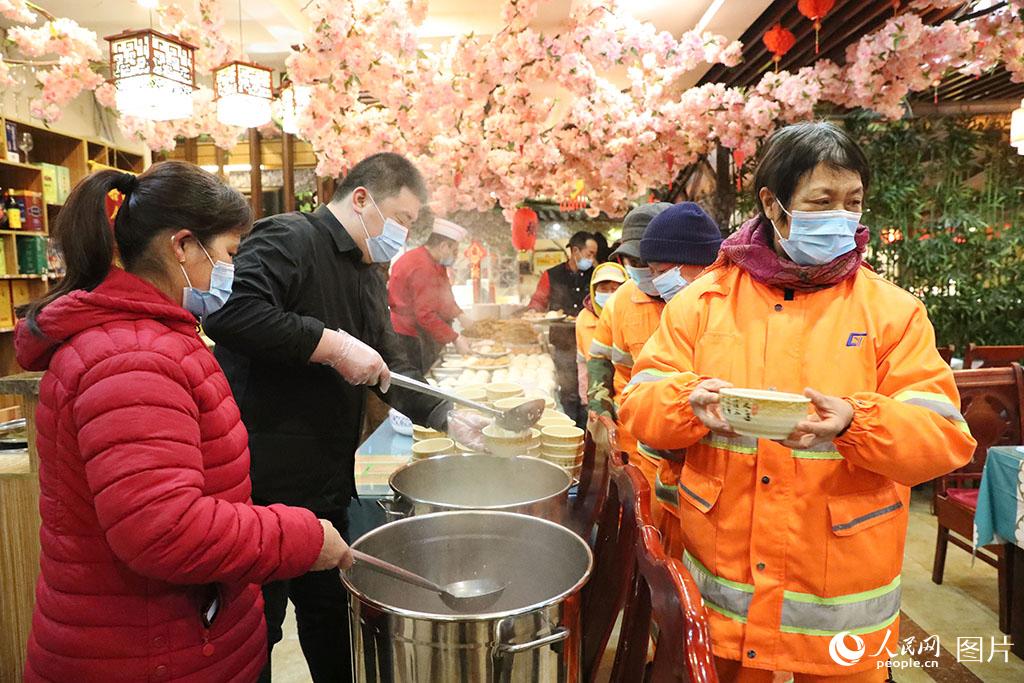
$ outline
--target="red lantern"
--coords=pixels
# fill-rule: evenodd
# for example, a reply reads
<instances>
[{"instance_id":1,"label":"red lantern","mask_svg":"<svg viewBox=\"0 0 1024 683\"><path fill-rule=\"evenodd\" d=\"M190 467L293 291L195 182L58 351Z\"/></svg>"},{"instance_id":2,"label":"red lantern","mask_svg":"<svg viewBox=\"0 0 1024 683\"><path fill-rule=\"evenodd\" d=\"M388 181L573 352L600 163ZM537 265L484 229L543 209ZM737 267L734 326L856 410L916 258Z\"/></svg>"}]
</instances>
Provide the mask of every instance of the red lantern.
<instances>
[{"instance_id":1,"label":"red lantern","mask_svg":"<svg viewBox=\"0 0 1024 683\"><path fill-rule=\"evenodd\" d=\"M745 154L741 149L736 149L732 151L732 156L735 166L735 171L736 191L741 192L742 172L742 167L745 161Z\"/></svg>"},{"instance_id":2,"label":"red lantern","mask_svg":"<svg viewBox=\"0 0 1024 683\"><path fill-rule=\"evenodd\" d=\"M781 24L777 24L763 35L763 41L768 50L772 53L776 71L778 70L778 64L781 59L796 43L796 39L793 33L787 29L783 28Z\"/></svg>"},{"instance_id":3,"label":"red lantern","mask_svg":"<svg viewBox=\"0 0 1024 683\"><path fill-rule=\"evenodd\" d=\"M527 207L521 207L514 213L512 224L512 243L514 248L521 251L531 250L535 247L539 222L538 214L533 210Z\"/></svg>"},{"instance_id":4,"label":"red lantern","mask_svg":"<svg viewBox=\"0 0 1024 683\"><path fill-rule=\"evenodd\" d=\"M819 50L819 33L821 26L821 21L833 8L835 4L835 0L798 0L798 9L802 15L812 21L815 29L815 53L818 54Z\"/></svg>"}]
</instances>

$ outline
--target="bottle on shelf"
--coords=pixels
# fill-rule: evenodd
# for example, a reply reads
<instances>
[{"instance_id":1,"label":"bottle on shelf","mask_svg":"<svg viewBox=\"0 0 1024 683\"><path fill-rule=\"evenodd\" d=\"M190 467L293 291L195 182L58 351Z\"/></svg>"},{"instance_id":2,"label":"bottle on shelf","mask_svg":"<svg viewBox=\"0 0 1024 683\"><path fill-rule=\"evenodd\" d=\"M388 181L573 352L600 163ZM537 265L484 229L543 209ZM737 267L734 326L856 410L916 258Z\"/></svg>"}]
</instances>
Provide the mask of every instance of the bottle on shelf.
<instances>
[{"instance_id":1,"label":"bottle on shelf","mask_svg":"<svg viewBox=\"0 0 1024 683\"><path fill-rule=\"evenodd\" d=\"M3 209L7 219L7 228L13 230L22 228L22 219L20 207L10 194L5 192L3 202Z\"/></svg>"},{"instance_id":2,"label":"bottle on shelf","mask_svg":"<svg viewBox=\"0 0 1024 683\"><path fill-rule=\"evenodd\" d=\"M6 202L7 194L5 190L0 193L0 230L4 230L8 229L8 219L6 209Z\"/></svg>"}]
</instances>

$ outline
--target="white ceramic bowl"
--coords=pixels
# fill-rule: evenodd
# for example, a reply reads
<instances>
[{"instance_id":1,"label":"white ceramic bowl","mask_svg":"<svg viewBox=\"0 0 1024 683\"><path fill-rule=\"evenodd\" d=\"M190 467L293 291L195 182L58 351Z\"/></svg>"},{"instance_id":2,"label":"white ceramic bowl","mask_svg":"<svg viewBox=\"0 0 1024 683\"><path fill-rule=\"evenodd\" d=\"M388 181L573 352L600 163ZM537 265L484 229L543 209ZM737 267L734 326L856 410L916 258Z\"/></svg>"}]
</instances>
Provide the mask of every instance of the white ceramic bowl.
<instances>
[{"instance_id":1,"label":"white ceramic bowl","mask_svg":"<svg viewBox=\"0 0 1024 683\"><path fill-rule=\"evenodd\" d=\"M446 438L435 438L417 442L415 442L412 447L413 459L422 459L436 456L449 454L455 452L455 443L452 439Z\"/></svg>"},{"instance_id":2,"label":"white ceramic bowl","mask_svg":"<svg viewBox=\"0 0 1024 683\"><path fill-rule=\"evenodd\" d=\"M491 424L483 428L483 434L486 448L491 453L498 456L511 457L522 455L526 455L528 451L537 447L539 436L536 429L518 433L510 432Z\"/></svg>"},{"instance_id":3,"label":"white ceramic bowl","mask_svg":"<svg viewBox=\"0 0 1024 683\"><path fill-rule=\"evenodd\" d=\"M784 440L791 434L796 425L808 415L810 398L796 394L755 389L725 388L720 390L720 409L723 417L739 435L775 440Z\"/></svg>"},{"instance_id":4,"label":"white ceramic bowl","mask_svg":"<svg viewBox=\"0 0 1024 683\"><path fill-rule=\"evenodd\" d=\"M489 400L493 402L501 399L522 396L524 392L521 386L510 383L493 383L486 386L486 393Z\"/></svg>"},{"instance_id":5,"label":"white ceramic bowl","mask_svg":"<svg viewBox=\"0 0 1024 683\"><path fill-rule=\"evenodd\" d=\"M559 445L577 445L582 443L584 438L585 431L574 425L567 424L565 425L557 425L544 427L541 431L542 442L546 444Z\"/></svg>"},{"instance_id":6,"label":"white ceramic bowl","mask_svg":"<svg viewBox=\"0 0 1024 683\"><path fill-rule=\"evenodd\" d=\"M443 432L419 425L414 424L412 428L412 434L415 442L438 438L445 438L447 435Z\"/></svg>"}]
</instances>

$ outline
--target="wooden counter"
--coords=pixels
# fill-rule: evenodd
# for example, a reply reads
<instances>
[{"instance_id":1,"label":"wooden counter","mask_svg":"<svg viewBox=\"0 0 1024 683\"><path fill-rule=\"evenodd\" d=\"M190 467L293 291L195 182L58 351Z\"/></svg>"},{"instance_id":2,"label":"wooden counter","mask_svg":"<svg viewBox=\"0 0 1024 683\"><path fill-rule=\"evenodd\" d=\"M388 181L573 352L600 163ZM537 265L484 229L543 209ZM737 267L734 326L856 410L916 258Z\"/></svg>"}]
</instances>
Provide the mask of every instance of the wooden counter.
<instances>
[{"instance_id":1,"label":"wooden counter","mask_svg":"<svg viewBox=\"0 0 1024 683\"><path fill-rule=\"evenodd\" d=\"M21 405L23 415L27 418L28 452L0 453L0 592L0 681L21 681L33 609L35 584L39 571L39 502L38 457L36 446L35 414L41 373L24 373L0 378L0 396L11 397L7 404Z\"/></svg>"}]
</instances>

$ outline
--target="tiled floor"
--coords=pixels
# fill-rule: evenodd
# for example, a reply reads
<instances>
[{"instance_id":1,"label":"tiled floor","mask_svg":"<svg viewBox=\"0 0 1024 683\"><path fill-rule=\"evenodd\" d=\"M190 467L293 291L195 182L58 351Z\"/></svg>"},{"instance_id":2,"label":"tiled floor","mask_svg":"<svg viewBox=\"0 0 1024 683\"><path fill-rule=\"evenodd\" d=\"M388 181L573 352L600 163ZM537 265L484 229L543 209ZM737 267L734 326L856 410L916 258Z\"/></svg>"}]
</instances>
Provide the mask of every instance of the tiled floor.
<instances>
[{"instance_id":1,"label":"tiled floor","mask_svg":"<svg viewBox=\"0 0 1024 683\"><path fill-rule=\"evenodd\" d=\"M931 571L935 541L935 519L929 513L928 496L916 492L912 504L903 575L903 612L925 632L937 636L942 647L956 657L958 638L983 638L983 658L989 659L992 639L1002 643L1003 636L997 629L996 571L980 561L972 563L971 555L951 545L948 552L945 578L942 587L931 583ZM963 662L969 671L900 668L894 672L894 679L900 683L929 683L934 680L952 683L979 679L985 683L1018 683L1024 680L1024 662L1011 654L1007 663L1000 654L991 662ZM293 614L291 610L285 625L284 641L274 650L274 683L305 683L310 680L298 642ZM897 661L911 663L909 657L899 657ZM606 658L605 672L610 668L610 658Z\"/></svg>"}]
</instances>

